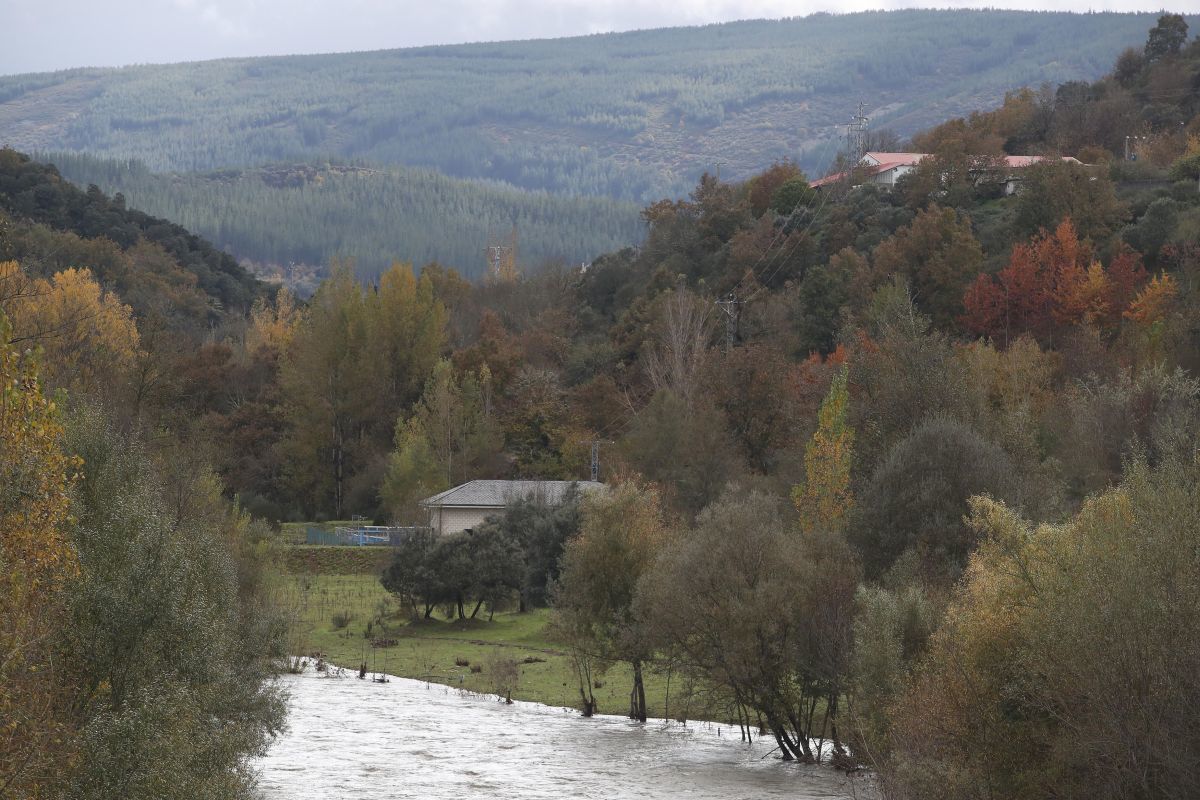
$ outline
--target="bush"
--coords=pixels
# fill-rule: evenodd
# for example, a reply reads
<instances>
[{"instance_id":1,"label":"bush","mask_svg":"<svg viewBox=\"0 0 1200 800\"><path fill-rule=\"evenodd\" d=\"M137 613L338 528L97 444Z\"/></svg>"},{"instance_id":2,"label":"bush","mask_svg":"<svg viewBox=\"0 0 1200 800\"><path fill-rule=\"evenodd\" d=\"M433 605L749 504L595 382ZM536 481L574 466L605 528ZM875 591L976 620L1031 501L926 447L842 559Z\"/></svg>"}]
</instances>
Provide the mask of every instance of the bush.
<instances>
[{"instance_id":1,"label":"bush","mask_svg":"<svg viewBox=\"0 0 1200 800\"><path fill-rule=\"evenodd\" d=\"M1200 177L1200 153L1182 157L1173 163L1170 169L1170 176L1172 180L1181 181L1187 180L1193 181Z\"/></svg>"},{"instance_id":2,"label":"bush","mask_svg":"<svg viewBox=\"0 0 1200 800\"><path fill-rule=\"evenodd\" d=\"M975 543L975 536L964 520L970 496L986 493L999 498L1015 500L1016 468L1005 451L965 423L944 415L925 421L891 448L876 468L861 497L861 512L853 528L854 538L869 573L878 576L888 569L907 549L916 550L933 572L952 576L960 570Z\"/></svg>"},{"instance_id":3,"label":"bush","mask_svg":"<svg viewBox=\"0 0 1200 800\"><path fill-rule=\"evenodd\" d=\"M496 656L489 660L487 672L490 678L491 686L495 694L504 698L507 703L512 703L512 693L517 689L520 679L520 667L517 661L511 658L500 656Z\"/></svg>"},{"instance_id":4,"label":"bush","mask_svg":"<svg viewBox=\"0 0 1200 800\"><path fill-rule=\"evenodd\" d=\"M932 642L926 664L894 711L892 743L898 753L892 771L909 797L1069 798L1194 798L1200 796L1200 772L1196 758L1200 716L1195 701L1200 691L1200 466L1191 458L1152 469L1135 461L1121 486L1090 500L1065 524L1033 526L1002 504L980 497L972 501L971 527L985 540Z\"/></svg>"}]
</instances>

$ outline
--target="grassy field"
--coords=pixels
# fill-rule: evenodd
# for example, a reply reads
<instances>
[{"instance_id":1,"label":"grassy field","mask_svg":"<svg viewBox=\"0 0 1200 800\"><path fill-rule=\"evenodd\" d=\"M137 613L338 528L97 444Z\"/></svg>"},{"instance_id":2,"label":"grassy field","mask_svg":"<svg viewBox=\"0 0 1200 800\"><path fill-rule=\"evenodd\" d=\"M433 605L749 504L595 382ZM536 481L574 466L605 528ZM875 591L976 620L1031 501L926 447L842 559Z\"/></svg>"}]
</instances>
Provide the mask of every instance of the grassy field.
<instances>
[{"instance_id":1,"label":"grassy field","mask_svg":"<svg viewBox=\"0 0 1200 800\"><path fill-rule=\"evenodd\" d=\"M488 622L485 607L477 620L452 621L441 618L413 623L372 575L287 575L276 598L293 618L292 652L305 654L320 653L339 666L353 668L365 661L370 671L447 684L481 692L497 693L496 678L490 673L499 660L511 659L519 665L520 679L512 698L559 706L579 707L579 692L568 652L550 633L550 611L542 609L526 613L498 613ZM711 719L726 719L723 709L700 698L686 699L678 675L671 681L669 710L666 675L651 672L646 675L648 708L651 715ZM631 675L629 668L618 664L598 677L595 694L601 713L624 713L628 710Z\"/></svg>"}]
</instances>

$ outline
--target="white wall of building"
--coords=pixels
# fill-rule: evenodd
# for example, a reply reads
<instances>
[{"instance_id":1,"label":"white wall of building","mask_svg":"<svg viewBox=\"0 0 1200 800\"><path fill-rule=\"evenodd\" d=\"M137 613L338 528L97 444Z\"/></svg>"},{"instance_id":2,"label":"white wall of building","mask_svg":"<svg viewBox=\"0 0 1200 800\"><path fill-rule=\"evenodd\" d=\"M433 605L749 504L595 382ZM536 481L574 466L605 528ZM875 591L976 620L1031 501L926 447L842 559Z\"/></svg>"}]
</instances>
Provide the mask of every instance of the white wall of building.
<instances>
[{"instance_id":1,"label":"white wall of building","mask_svg":"<svg viewBox=\"0 0 1200 800\"><path fill-rule=\"evenodd\" d=\"M502 514L504 507L485 508L440 507L431 509L431 515L430 524L436 535L449 534L475 528L484 522L487 517Z\"/></svg>"}]
</instances>

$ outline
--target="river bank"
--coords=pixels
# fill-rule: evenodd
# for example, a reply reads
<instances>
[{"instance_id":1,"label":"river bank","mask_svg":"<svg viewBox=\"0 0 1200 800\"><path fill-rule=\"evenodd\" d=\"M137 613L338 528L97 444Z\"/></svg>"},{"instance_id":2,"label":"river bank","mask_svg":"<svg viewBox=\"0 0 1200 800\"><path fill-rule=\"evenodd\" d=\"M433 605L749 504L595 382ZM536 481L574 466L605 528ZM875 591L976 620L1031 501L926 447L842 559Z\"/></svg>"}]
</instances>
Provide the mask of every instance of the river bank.
<instances>
[{"instance_id":1,"label":"river bank","mask_svg":"<svg viewBox=\"0 0 1200 800\"><path fill-rule=\"evenodd\" d=\"M306 654L320 653L334 663L357 666L365 661L370 671L439 683L475 692L496 693L504 689L497 682L497 671L516 669L517 678L512 698L554 706L578 707L579 691L567 649L553 637L549 610L497 613L489 620L484 608L477 619L458 621L437 617L427 621L412 622L373 574L299 574L288 575L276 599L290 613L293 629L291 652ZM645 677L649 715L688 719L726 719L732 717L717 698L688 694L678 677L650 670ZM598 677L593 690L602 713L622 714L627 710L632 677L628 667L617 664Z\"/></svg>"}]
</instances>

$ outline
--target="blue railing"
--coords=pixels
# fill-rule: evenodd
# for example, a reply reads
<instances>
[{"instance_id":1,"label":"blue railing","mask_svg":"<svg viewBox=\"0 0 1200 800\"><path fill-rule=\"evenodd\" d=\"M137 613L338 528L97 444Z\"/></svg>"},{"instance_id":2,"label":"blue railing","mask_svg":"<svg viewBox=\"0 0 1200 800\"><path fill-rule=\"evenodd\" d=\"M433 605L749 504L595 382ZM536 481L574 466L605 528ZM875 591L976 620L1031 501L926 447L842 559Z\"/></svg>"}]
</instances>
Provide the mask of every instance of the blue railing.
<instances>
[{"instance_id":1,"label":"blue railing","mask_svg":"<svg viewBox=\"0 0 1200 800\"><path fill-rule=\"evenodd\" d=\"M361 546L399 546L412 536L427 534L430 529L426 527L366 526L338 527L331 531L310 526L306 528L306 543L312 545Z\"/></svg>"}]
</instances>

